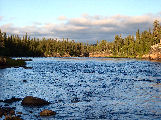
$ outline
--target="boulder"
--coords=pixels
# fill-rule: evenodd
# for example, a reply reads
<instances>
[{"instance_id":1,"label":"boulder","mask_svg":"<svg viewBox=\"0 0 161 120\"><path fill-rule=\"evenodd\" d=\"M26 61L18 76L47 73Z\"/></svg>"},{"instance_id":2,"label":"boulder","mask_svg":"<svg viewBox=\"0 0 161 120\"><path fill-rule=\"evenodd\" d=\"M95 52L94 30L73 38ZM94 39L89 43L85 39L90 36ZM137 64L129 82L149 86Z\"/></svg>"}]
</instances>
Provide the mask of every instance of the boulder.
<instances>
[{"instance_id":1,"label":"boulder","mask_svg":"<svg viewBox=\"0 0 161 120\"><path fill-rule=\"evenodd\" d=\"M19 98L12 97L11 99L7 99L2 102L7 103L11 103L15 102L20 101L23 99Z\"/></svg>"},{"instance_id":2,"label":"boulder","mask_svg":"<svg viewBox=\"0 0 161 120\"><path fill-rule=\"evenodd\" d=\"M41 113L40 111L40 116L49 116L56 115L56 112L54 111L45 109L45 111L44 109Z\"/></svg>"},{"instance_id":3,"label":"boulder","mask_svg":"<svg viewBox=\"0 0 161 120\"><path fill-rule=\"evenodd\" d=\"M50 104L50 102L43 100L43 99L31 96L27 96L22 100L21 104L24 106L41 106Z\"/></svg>"},{"instance_id":4,"label":"boulder","mask_svg":"<svg viewBox=\"0 0 161 120\"><path fill-rule=\"evenodd\" d=\"M15 113L14 108L8 107L0 107L0 118L4 115L15 115Z\"/></svg>"},{"instance_id":5,"label":"boulder","mask_svg":"<svg viewBox=\"0 0 161 120\"><path fill-rule=\"evenodd\" d=\"M150 54L150 59L155 60L159 59L158 58L158 54L156 53L152 53L154 54Z\"/></svg>"},{"instance_id":6,"label":"boulder","mask_svg":"<svg viewBox=\"0 0 161 120\"><path fill-rule=\"evenodd\" d=\"M19 117L17 116L12 116L8 115L10 116L5 116L5 120L24 120Z\"/></svg>"},{"instance_id":7,"label":"boulder","mask_svg":"<svg viewBox=\"0 0 161 120\"><path fill-rule=\"evenodd\" d=\"M27 81L28 80L24 80L22 81L26 83Z\"/></svg>"}]
</instances>

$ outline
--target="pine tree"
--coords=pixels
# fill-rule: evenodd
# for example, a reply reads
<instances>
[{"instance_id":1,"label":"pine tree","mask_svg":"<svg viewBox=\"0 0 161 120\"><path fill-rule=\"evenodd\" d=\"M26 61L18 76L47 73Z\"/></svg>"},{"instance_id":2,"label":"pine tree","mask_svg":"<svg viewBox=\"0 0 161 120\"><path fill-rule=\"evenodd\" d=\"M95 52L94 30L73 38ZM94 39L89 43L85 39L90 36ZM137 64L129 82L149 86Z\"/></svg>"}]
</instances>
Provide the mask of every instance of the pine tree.
<instances>
[{"instance_id":1,"label":"pine tree","mask_svg":"<svg viewBox=\"0 0 161 120\"><path fill-rule=\"evenodd\" d=\"M160 30L161 32L159 22L158 20L155 20L153 24L153 44L156 44L160 42L161 37L160 32L161 34Z\"/></svg>"},{"instance_id":2,"label":"pine tree","mask_svg":"<svg viewBox=\"0 0 161 120\"><path fill-rule=\"evenodd\" d=\"M4 48L4 41L3 34L0 29L0 48Z\"/></svg>"}]
</instances>

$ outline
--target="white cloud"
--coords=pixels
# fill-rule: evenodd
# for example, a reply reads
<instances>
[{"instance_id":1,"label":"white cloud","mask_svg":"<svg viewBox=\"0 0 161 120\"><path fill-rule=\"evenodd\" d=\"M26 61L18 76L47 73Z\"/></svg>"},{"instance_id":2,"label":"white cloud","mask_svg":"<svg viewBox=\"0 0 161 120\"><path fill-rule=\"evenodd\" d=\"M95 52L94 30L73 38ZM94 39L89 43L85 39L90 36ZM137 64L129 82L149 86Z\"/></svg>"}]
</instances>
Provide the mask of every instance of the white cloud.
<instances>
[{"instance_id":1,"label":"white cloud","mask_svg":"<svg viewBox=\"0 0 161 120\"><path fill-rule=\"evenodd\" d=\"M59 15L58 20L62 21L67 20L67 17L65 16L60 16Z\"/></svg>"},{"instance_id":2,"label":"white cloud","mask_svg":"<svg viewBox=\"0 0 161 120\"><path fill-rule=\"evenodd\" d=\"M95 16L91 16L87 14L83 14L81 17L77 18L72 18L70 19L64 16L60 16L58 19L64 21L61 23L49 23L43 24L38 22L33 23L31 26L17 27L13 25L15 24L7 24L0 26L3 32L4 31L9 33L10 34L23 34L27 32L30 35L37 37L49 37L68 38L73 39L77 41L81 41L87 42L85 41L92 42L96 42L96 40L100 40L104 39L110 41L114 39L115 34L122 34L125 36L129 34L131 34L135 35L135 33L139 28L142 32L144 30L148 30L152 25L154 20L157 19L161 22L161 18L158 17L159 13L156 15L148 14L140 16L127 16L123 15L105 16L101 16L97 15Z\"/></svg>"}]
</instances>

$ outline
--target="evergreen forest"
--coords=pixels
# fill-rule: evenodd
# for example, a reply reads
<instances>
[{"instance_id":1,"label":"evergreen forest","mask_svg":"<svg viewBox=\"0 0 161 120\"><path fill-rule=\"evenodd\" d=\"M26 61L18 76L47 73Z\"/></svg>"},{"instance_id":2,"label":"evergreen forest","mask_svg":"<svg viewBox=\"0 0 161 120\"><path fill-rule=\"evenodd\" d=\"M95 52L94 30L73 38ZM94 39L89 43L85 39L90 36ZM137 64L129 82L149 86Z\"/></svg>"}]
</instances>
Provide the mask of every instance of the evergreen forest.
<instances>
[{"instance_id":1,"label":"evergreen forest","mask_svg":"<svg viewBox=\"0 0 161 120\"><path fill-rule=\"evenodd\" d=\"M95 52L99 53L103 52L107 53L113 57L124 57L135 58L139 56L141 57L141 56L150 52L151 46L156 44L160 42L161 36L161 25L160 25L158 20L153 21L153 28L142 32L140 32L139 28L136 32L136 35L128 35L128 36L124 38L120 35L115 35L114 40L115 41L110 42L103 40L100 41L95 44L90 44L86 43L76 42L74 40L64 39L64 38L61 40L49 38L50 39L42 38L43 39L36 38L32 38L26 33L23 37L19 37L19 35L7 35L7 33L3 32L0 29L0 56L13 57L44 57L48 56L55 57L71 57L69 56L76 57L88 57L90 53L94 53Z\"/></svg>"}]
</instances>

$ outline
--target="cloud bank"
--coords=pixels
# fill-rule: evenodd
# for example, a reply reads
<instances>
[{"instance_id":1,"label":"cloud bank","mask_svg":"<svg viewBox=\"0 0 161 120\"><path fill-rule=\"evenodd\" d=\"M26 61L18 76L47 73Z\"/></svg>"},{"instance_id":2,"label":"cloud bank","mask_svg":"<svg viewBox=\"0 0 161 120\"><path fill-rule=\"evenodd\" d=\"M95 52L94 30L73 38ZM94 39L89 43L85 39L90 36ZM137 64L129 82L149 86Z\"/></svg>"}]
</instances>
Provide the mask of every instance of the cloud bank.
<instances>
[{"instance_id":1,"label":"cloud bank","mask_svg":"<svg viewBox=\"0 0 161 120\"><path fill-rule=\"evenodd\" d=\"M127 16L123 15L105 16L95 15L97 16L91 16L87 14L84 14L78 18L70 18L70 19L65 16L61 16L57 18L57 20L62 22L54 23L41 23L40 21L34 22L29 26L24 26L20 27L16 26L12 23L4 24L0 26L1 30L8 33L9 34L16 34L23 35L27 32L31 37L42 37L51 38L49 37L56 38L68 38L76 41L83 42L95 43L98 40L106 40L110 41L114 40L114 36L117 34L122 34L122 36L126 36L130 34L136 35L135 34L138 28L140 31L149 30L147 29L152 28L153 21L156 19L160 21L161 21L161 12L159 13L154 15L150 14L148 14L140 16ZM2 19L1 16L0 19Z\"/></svg>"}]
</instances>

